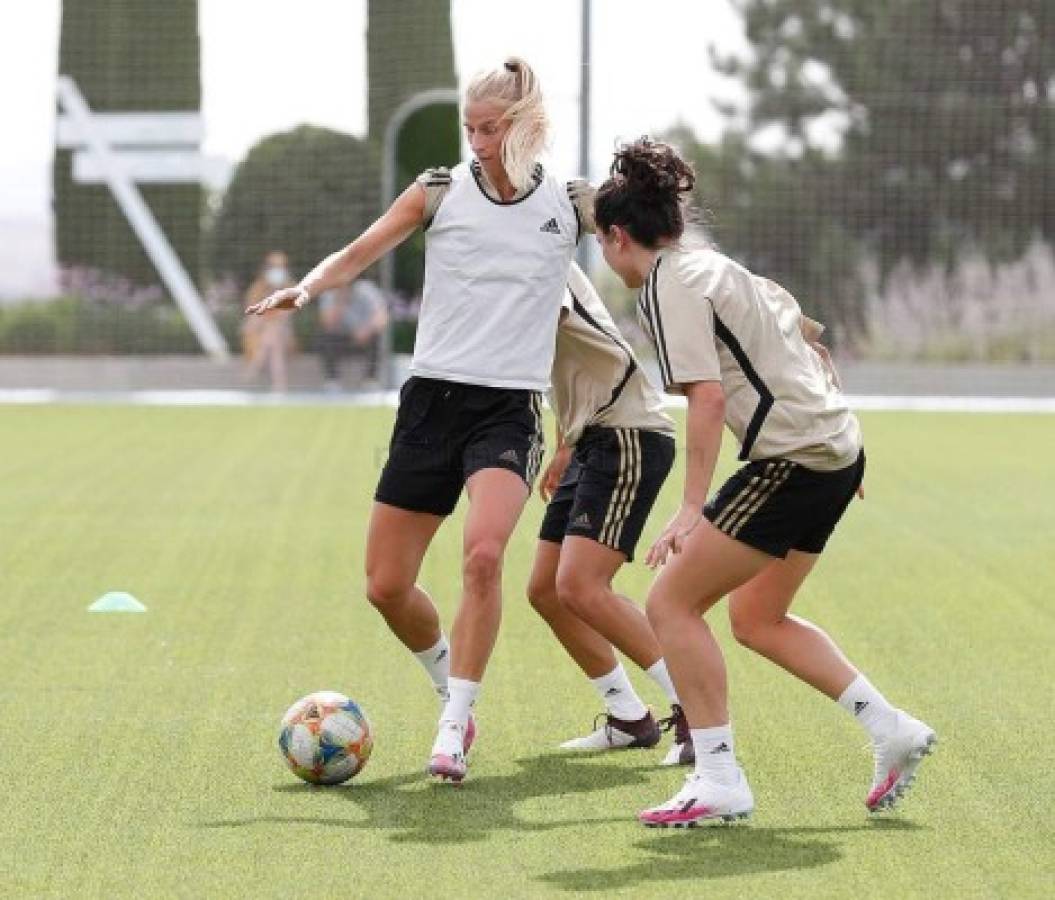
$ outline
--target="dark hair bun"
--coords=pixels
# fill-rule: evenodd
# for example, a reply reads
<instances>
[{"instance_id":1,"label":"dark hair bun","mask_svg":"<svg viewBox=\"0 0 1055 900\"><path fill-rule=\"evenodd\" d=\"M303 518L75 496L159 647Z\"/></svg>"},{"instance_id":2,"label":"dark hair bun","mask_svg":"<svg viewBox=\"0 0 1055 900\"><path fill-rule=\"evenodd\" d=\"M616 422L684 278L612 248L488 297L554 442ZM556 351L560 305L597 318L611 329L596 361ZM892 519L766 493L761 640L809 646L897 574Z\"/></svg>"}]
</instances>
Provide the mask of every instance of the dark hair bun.
<instances>
[{"instance_id":1,"label":"dark hair bun","mask_svg":"<svg viewBox=\"0 0 1055 900\"><path fill-rule=\"evenodd\" d=\"M607 233L613 225L622 226L638 243L653 249L661 242L679 239L685 230L686 216L692 218L695 213L689 201L696 179L692 167L668 144L643 137L618 149L611 167L610 176L597 191L594 207L596 224L602 233Z\"/></svg>"},{"instance_id":2,"label":"dark hair bun","mask_svg":"<svg viewBox=\"0 0 1055 900\"><path fill-rule=\"evenodd\" d=\"M696 176L687 162L667 143L647 137L640 137L632 143L627 143L618 150L612 163L612 176L626 179L628 188L635 193L656 194L676 197L692 190L696 183Z\"/></svg>"},{"instance_id":3,"label":"dark hair bun","mask_svg":"<svg viewBox=\"0 0 1055 900\"><path fill-rule=\"evenodd\" d=\"M628 190L643 200L652 196L658 201L677 200L680 194L691 192L695 184L695 174L690 166L680 158L672 147L665 143L643 137L632 143L624 145L616 152L611 168L611 177L624 180Z\"/></svg>"}]
</instances>

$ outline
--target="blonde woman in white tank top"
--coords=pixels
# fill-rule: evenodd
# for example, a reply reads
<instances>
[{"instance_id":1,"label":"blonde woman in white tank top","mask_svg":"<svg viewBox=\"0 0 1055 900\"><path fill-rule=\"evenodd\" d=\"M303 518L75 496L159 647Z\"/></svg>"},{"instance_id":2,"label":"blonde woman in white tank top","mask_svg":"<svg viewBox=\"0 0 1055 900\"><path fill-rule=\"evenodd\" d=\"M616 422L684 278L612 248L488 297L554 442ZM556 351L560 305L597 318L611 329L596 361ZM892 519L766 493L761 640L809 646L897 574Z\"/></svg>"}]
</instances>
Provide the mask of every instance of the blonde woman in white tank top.
<instances>
[{"instance_id":1,"label":"blonde woman in white tank top","mask_svg":"<svg viewBox=\"0 0 1055 900\"><path fill-rule=\"evenodd\" d=\"M476 727L471 711L497 635L501 614L501 576L504 551L524 506L543 454L539 392L547 387L567 268L584 224L583 211L593 209L582 188L561 185L538 164L549 126L537 79L525 61L515 58L471 81L462 112L474 163L425 173L362 235L318 264L296 287L278 291L247 310L248 315L302 307L325 290L345 285L421 227L427 228L424 301L410 380L403 388L388 459L379 482L369 524L366 551L367 596L395 634L425 668L443 705L427 771L440 779L463 780ZM463 544L462 591L449 645L432 599L416 581L425 554L439 526L455 506L464 486L469 498Z\"/></svg>"}]
</instances>

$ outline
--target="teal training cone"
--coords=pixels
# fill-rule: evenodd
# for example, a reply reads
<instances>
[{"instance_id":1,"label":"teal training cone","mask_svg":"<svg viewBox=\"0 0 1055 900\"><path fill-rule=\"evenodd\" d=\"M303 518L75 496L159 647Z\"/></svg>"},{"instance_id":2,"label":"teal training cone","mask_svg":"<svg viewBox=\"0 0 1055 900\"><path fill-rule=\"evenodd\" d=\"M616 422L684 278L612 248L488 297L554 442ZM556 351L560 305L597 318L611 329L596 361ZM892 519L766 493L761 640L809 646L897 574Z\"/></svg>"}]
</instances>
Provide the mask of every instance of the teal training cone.
<instances>
[{"instance_id":1,"label":"teal training cone","mask_svg":"<svg viewBox=\"0 0 1055 900\"><path fill-rule=\"evenodd\" d=\"M146 607L130 594L125 592L113 591L105 594L88 607L88 611L95 612L146 612Z\"/></svg>"}]
</instances>

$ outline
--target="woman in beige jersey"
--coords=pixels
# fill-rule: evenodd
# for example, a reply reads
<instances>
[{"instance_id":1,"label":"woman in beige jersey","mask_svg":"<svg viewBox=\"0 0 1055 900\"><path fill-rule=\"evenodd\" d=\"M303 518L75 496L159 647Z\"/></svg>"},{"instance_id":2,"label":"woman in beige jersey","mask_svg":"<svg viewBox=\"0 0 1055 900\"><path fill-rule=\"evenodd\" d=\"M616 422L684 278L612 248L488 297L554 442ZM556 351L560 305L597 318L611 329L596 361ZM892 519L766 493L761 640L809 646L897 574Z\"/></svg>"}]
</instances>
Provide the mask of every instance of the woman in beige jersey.
<instances>
[{"instance_id":1,"label":"woman in beige jersey","mask_svg":"<svg viewBox=\"0 0 1055 900\"><path fill-rule=\"evenodd\" d=\"M675 729L675 742L665 763L692 763L687 724L653 632L641 610L613 590L612 579L624 563L632 559L639 536L674 460L674 422L664 413L661 393L652 386L586 275L572 263L556 341L550 397L557 421L557 450L539 482L539 496L548 501L528 588L529 600L594 686L607 709L603 724L590 733L560 745L566 750L595 751L652 747L658 743L664 724ZM673 709L670 718L658 722L636 693L614 653L613 645L637 664L661 687Z\"/></svg>"},{"instance_id":2,"label":"woman in beige jersey","mask_svg":"<svg viewBox=\"0 0 1055 900\"><path fill-rule=\"evenodd\" d=\"M932 729L893 706L852 665L823 631L787 610L863 480L864 458L857 420L848 409L820 355L806 343L799 304L779 286L753 274L709 247L690 248L681 242L685 228L683 199L694 188L694 172L669 146L644 138L620 149L595 202L596 229L606 260L628 286L640 288L639 313L656 349L665 389L688 400L686 475L682 507L649 551L647 563L663 567L649 594L646 608L689 721L696 769L672 800L639 814L646 826L688 826L705 819L746 817L754 809L753 795L735 756L727 702L726 674L722 653L702 616L727 593L735 638L844 706L871 735L875 756L874 779L865 803L870 811L890 807L911 783L920 760L937 740ZM745 465L707 502L724 424L736 435Z\"/></svg>"}]
</instances>

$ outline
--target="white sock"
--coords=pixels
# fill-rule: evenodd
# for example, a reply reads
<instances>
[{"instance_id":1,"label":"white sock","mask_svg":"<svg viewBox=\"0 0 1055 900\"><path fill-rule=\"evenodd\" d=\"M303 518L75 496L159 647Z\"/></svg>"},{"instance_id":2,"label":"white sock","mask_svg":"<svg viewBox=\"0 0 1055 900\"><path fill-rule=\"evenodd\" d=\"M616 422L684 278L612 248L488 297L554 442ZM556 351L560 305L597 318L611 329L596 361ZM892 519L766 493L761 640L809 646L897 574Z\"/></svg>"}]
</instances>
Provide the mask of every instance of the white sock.
<instances>
[{"instance_id":1,"label":"white sock","mask_svg":"<svg viewBox=\"0 0 1055 900\"><path fill-rule=\"evenodd\" d=\"M464 731L467 727L469 714L474 704L481 685L477 682L459 678L449 677L448 682L449 697L440 716L440 722L455 722Z\"/></svg>"},{"instance_id":2,"label":"white sock","mask_svg":"<svg viewBox=\"0 0 1055 900\"><path fill-rule=\"evenodd\" d=\"M864 675L859 673L838 699L839 705L846 709L869 734L873 740L881 740L890 734L897 721L897 711L870 682Z\"/></svg>"},{"instance_id":3,"label":"white sock","mask_svg":"<svg viewBox=\"0 0 1055 900\"><path fill-rule=\"evenodd\" d=\"M425 669L431 680L437 693L444 702L448 699L448 683L450 667L450 650L446 637L441 633L439 640L433 647L413 654Z\"/></svg>"},{"instance_id":4,"label":"white sock","mask_svg":"<svg viewBox=\"0 0 1055 900\"><path fill-rule=\"evenodd\" d=\"M707 728L691 728L692 740L695 752L695 774L713 782L726 785L735 784L738 778L738 769L735 754L731 724Z\"/></svg>"},{"instance_id":5,"label":"white sock","mask_svg":"<svg viewBox=\"0 0 1055 900\"><path fill-rule=\"evenodd\" d=\"M625 721L638 721L648 715L648 710L634 690L621 663L617 663L616 667L606 675L590 680L600 695L610 715Z\"/></svg>"},{"instance_id":6,"label":"white sock","mask_svg":"<svg viewBox=\"0 0 1055 900\"><path fill-rule=\"evenodd\" d=\"M645 670L647 675L652 678L666 695L670 703L680 705L676 691L674 687L666 666L665 659L661 657L655 664Z\"/></svg>"}]
</instances>

